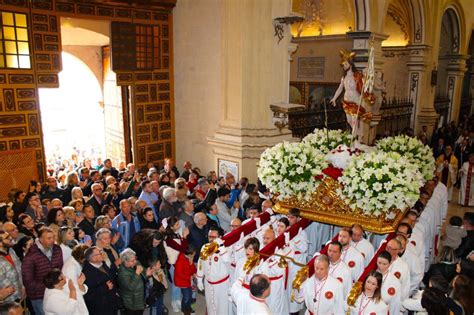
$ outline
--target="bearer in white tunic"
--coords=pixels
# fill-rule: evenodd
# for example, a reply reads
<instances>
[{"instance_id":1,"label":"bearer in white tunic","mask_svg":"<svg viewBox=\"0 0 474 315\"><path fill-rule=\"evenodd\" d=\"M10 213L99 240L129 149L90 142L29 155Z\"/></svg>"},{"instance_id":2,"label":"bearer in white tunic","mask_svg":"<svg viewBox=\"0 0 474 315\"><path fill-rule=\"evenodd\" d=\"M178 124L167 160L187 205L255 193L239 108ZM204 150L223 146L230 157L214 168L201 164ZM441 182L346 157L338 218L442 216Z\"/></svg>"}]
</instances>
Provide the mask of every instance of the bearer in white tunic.
<instances>
[{"instance_id":1,"label":"bearer in white tunic","mask_svg":"<svg viewBox=\"0 0 474 315\"><path fill-rule=\"evenodd\" d=\"M356 249L350 245L352 231L350 228L344 227L339 231L338 238L339 243L343 246L341 260L348 266L351 271L352 278L352 282L356 282L364 270L364 258L362 254Z\"/></svg>"},{"instance_id":2,"label":"bearer in white tunic","mask_svg":"<svg viewBox=\"0 0 474 315\"><path fill-rule=\"evenodd\" d=\"M62 273L48 274L45 279L49 276L59 277L55 285L51 280L46 286L43 302L44 315L55 315L66 314L77 315L88 314L87 309L84 303L80 303L77 299L77 295L84 295L87 291L87 286L84 285L85 278L83 274L81 276L77 281L80 290L76 290L75 286L72 280L68 280Z\"/></svg>"},{"instance_id":3,"label":"bearer in white tunic","mask_svg":"<svg viewBox=\"0 0 474 315\"><path fill-rule=\"evenodd\" d=\"M350 245L356 249L360 252L361 252L364 257L364 267L366 267L370 262L374 254L374 248L372 244L366 239L362 236L364 236L364 231L361 225L357 224L354 224L351 229L352 229L352 234L351 238Z\"/></svg>"},{"instance_id":4,"label":"bearer in white tunic","mask_svg":"<svg viewBox=\"0 0 474 315\"><path fill-rule=\"evenodd\" d=\"M391 261L391 255L386 251L382 251L379 255L377 259L377 271L381 273L383 278L382 285L382 298L389 307L389 314L393 314L397 315L400 314L401 302L401 286L400 282L389 270L390 265Z\"/></svg>"},{"instance_id":5,"label":"bearer in white tunic","mask_svg":"<svg viewBox=\"0 0 474 315\"><path fill-rule=\"evenodd\" d=\"M389 268L389 272L395 276L400 281L401 287L401 291L400 296L402 301L409 297L410 287L411 282L410 271L407 263L401 258L398 255L401 251L402 246L399 240L395 239L391 239L387 244L386 251L390 253L391 257L391 263Z\"/></svg>"},{"instance_id":6,"label":"bearer in white tunic","mask_svg":"<svg viewBox=\"0 0 474 315\"><path fill-rule=\"evenodd\" d=\"M349 293L352 286L352 277L351 272L345 263L341 260L341 256L342 246L339 242L335 241L330 243L329 244L327 253L330 261L329 271L329 275L338 280L343 284L343 288L344 296L348 296Z\"/></svg>"},{"instance_id":7,"label":"bearer in white tunic","mask_svg":"<svg viewBox=\"0 0 474 315\"><path fill-rule=\"evenodd\" d=\"M319 255L314 262L314 267L315 271L313 276L307 279L299 290L294 289L295 291L295 299L300 303L304 301L307 308L306 315L316 315L325 314L344 315L345 298L343 292L343 286L338 280L329 275L329 258L325 255Z\"/></svg>"},{"instance_id":8,"label":"bearer in white tunic","mask_svg":"<svg viewBox=\"0 0 474 315\"><path fill-rule=\"evenodd\" d=\"M265 299L271 294L270 281L266 275L261 274L257 274L251 278L249 288L248 290L243 290L242 287L243 283L239 280L232 286L231 295L237 306L237 315L273 315L265 301Z\"/></svg>"},{"instance_id":9,"label":"bearer in white tunic","mask_svg":"<svg viewBox=\"0 0 474 315\"><path fill-rule=\"evenodd\" d=\"M300 228L298 234L289 241L289 247L293 250L295 262L296 261L301 264L306 264L307 253L308 247L308 241L306 232ZM298 209L292 208L288 213L287 218L290 224L290 227L297 223L300 219L300 214ZM289 309L290 313L295 313L300 311L303 307L303 305L291 300L291 290L288 290L288 297L287 297L290 301ZM289 262L289 279L291 280L295 278L296 274L301 267L294 264L295 263Z\"/></svg>"},{"instance_id":10,"label":"bearer in white tunic","mask_svg":"<svg viewBox=\"0 0 474 315\"><path fill-rule=\"evenodd\" d=\"M198 264L196 277L199 290L205 291L205 295L207 310L207 314L212 315L218 315L228 313L230 309L228 293L230 288L230 276L229 272L230 258L230 253L223 245L223 241L218 238L218 231L210 230L209 233L209 241L216 243L218 247L216 251L206 258L202 255L203 253L211 243L206 244L202 249Z\"/></svg>"},{"instance_id":11,"label":"bearer in white tunic","mask_svg":"<svg viewBox=\"0 0 474 315\"><path fill-rule=\"evenodd\" d=\"M424 275L424 271L422 270L420 262L420 258L413 252L407 248L407 239L402 235L397 235L396 239L400 241L402 245L401 251L400 252L401 256L400 258L407 263L410 275L410 285L409 296L415 292L418 288L422 280Z\"/></svg>"},{"instance_id":12,"label":"bearer in white tunic","mask_svg":"<svg viewBox=\"0 0 474 315\"><path fill-rule=\"evenodd\" d=\"M388 315L388 306L381 297L382 276L378 271L372 270L366 278L363 285L363 290L357 299L353 306L350 307L350 314L353 315Z\"/></svg>"},{"instance_id":13,"label":"bearer in white tunic","mask_svg":"<svg viewBox=\"0 0 474 315\"><path fill-rule=\"evenodd\" d=\"M461 177L461 186L459 191L459 195L458 204L465 206L474 206L474 155L472 152L469 156L469 161L465 162L461 167L459 173Z\"/></svg>"},{"instance_id":14,"label":"bearer in white tunic","mask_svg":"<svg viewBox=\"0 0 474 315\"><path fill-rule=\"evenodd\" d=\"M289 311L289 300L286 298L288 285L291 286L291 282L288 278L288 266L280 266L280 256L273 255L261 264L260 269L261 273L267 275L271 283L271 294L267 297L266 301L272 314L275 315L288 315ZM286 245L283 249L275 249L275 253L292 259L293 255L291 248Z\"/></svg>"},{"instance_id":15,"label":"bearer in white tunic","mask_svg":"<svg viewBox=\"0 0 474 315\"><path fill-rule=\"evenodd\" d=\"M244 258L245 258L245 254L244 243L246 239L243 232L242 232L239 240L232 245L228 247L228 248L230 255L230 274L231 278L230 281L231 285L235 282L236 278L235 276L236 272L236 268L237 262L238 261Z\"/></svg>"},{"instance_id":16,"label":"bearer in white tunic","mask_svg":"<svg viewBox=\"0 0 474 315\"><path fill-rule=\"evenodd\" d=\"M258 273L259 267L261 260L259 259L252 267L248 269L244 269L247 260L251 259L259 253L260 245L259 241L256 238L252 237L245 241L244 245L246 257L242 258L237 261L235 272L235 282L240 281L242 282L242 287L248 291L250 280L254 274Z\"/></svg>"}]
</instances>

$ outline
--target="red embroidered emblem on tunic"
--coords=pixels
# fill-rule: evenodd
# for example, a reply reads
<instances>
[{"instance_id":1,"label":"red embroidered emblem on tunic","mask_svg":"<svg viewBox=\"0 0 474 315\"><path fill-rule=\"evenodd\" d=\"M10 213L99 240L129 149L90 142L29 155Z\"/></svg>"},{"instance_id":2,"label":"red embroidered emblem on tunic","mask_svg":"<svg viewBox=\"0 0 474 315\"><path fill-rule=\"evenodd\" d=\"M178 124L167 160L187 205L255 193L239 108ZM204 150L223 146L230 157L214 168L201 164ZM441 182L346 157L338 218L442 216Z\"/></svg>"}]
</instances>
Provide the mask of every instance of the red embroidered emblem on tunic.
<instances>
[{"instance_id":1,"label":"red embroidered emblem on tunic","mask_svg":"<svg viewBox=\"0 0 474 315\"><path fill-rule=\"evenodd\" d=\"M352 268L355 266L355 262L353 261L349 261L348 265L351 269Z\"/></svg>"},{"instance_id":2,"label":"red embroidered emblem on tunic","mask_svg":"<svg viewBox=\"0 0 474 315\"><path fill-rule=\"evenodd\" d=\"M214 258L215 263L216 262L218 262L218 257L216 255Z\"/></svg>"},{"instance_id":3,"label":"red embroidered emblem on tunic","mask_svg":"<svg viewBox=\"0 0 474 315\"><path fill-rule=\"evenodd\" d=\"M397 277L397 279L400 279L401 277L400 271L399 273L398 271L394 273L395 277Z\"/></svg>"},{"instance_id":4,"label":"red embroidered emblem on tunic","mask_svg":"<svg viewBox=\"0 0 474 315\"><path fill-rule=\"evenodd\" d=\"M368 315L378 315L374 312L372 312Z\"/></svg>"},{"instance_id":5,"label":"red embroidered emblem on tunic","mask_svg":"<svg viewBox=\"0 0 474 315\"><path fill-rule=\"evenodd\" d=\"M395 288L391 287L387 290L387 291L390 296L394 296L396 292Z\"/></svg>"},{"instance_id":6,"label":"red embroidered emblem on tunic","mask_svg":"<svg viewBox=\"0 0 474 315\"><path fill-rule=\"evenodd\" d=\"M325 294L326 299L332 299L333 295L334 294L330 291L327 291Z\"/></svg>"},{"instance_id":7,"label":"red embroidered emblem on tunic","mask_svg":"<svg viewBox=\"0 0 474 315\"><path fill-rule=\"evenodd\" d=\"M341 277L337 277L337 281L338 280L342 283L343 283L343 279Z\"/></svg>"}]
</instances>

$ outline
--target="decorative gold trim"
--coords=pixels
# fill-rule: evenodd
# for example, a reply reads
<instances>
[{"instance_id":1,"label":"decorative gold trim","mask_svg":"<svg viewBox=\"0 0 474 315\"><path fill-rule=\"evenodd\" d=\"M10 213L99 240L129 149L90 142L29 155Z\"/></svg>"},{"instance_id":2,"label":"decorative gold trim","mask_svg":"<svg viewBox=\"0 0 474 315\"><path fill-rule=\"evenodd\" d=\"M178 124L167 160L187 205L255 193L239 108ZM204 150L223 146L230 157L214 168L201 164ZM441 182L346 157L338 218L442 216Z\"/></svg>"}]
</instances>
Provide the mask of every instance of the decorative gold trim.
<instances>
[{"instance_id":1,"label":"decorative gold trim","mask_svg":"<svg viewBox=\"0 0 474 315\"><path fill-rule=\"evenodd\" d=\"M301 216L310 220L345 227L349 227L356 223L362 225L365 230L379 234L387 234L395 231L403 216L405 211L397 209L393 209L394 214L394 219L387 219L384 214L377 216L371 216L363 214L362 210L358 208L354 210L347 205L337 192L342 189L341 184L330 177L325 177L320 184L309 200L298 199L293 197L277 202L273 208L275 212L286 214L292 208L296 208L300 209Z\"/></svg>"}]
</instances>

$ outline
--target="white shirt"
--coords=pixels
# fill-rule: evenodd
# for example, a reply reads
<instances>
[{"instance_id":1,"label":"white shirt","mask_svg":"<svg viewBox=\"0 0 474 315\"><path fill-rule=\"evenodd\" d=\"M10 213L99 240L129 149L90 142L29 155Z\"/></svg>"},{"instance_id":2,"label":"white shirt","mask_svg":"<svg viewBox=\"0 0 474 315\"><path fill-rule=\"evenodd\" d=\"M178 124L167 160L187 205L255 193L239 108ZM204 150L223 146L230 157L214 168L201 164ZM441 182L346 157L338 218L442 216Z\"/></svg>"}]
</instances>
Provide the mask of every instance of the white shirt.
<instances>
[{"instance_id":1,"label":"white shirt","mask_svg":"<svg viewBox=\"0 0 474 315\"><path fill-rule=\"evenodd\" d=\"M66 281L66 285L61 289L46 289L45 292L43 302L43 308L45 315L61 315L65 314L72 315L79 315L88 314L85 304L81 304L78 300L71 299L69 296L69 291ZM77 296L84 294L80 290L75 292L77 292Z\"/></svg>"},{"instance_id":2,"label":"white shirt","mask_svg":"<svg viewBox=\"0 0 474 315\"><path fill-rule=\"evenodd\" d=\"M369 298L362 292L359 296L354 305L354 306L350 307L350 311L351 315L372 315L370 314L384 315L388 314L388 306L381 298L377 304L373 299Z\"/></svg>"},{"instance_id":3,"label":"white shirt","mask_svg":"<svg viewBox=\"0 0 474 315\"><path fill-rule=\"evenodd\" d=\"M341 260L338 261L338 262L334 264L330 263L329 268L329 275L336 279L340 281L343 286L343 290L344 296L348 296L349 292L352 287L352 275L350 270L345 263Z\"/></svg>"},{"instance_id":4,"label":"white shirt","mask_svg":"<svg viewBox=\"0 0 474 315\"><path fill-rule=\"evenodd\" d=\"M374 248L372 244L367 239L363 238L359 241L355 242L351 240L350 243L353 247L360 251L361 253L364 257L364 267L366 267L370 262L374 255Z\"/></svg>"},{"instance_id":5,"label":"white shirt","mask_svg":"<svg viewBox=\"0 0 474 315\"><path fill-rule=\"evenodd\" d=\"M308 278L302 286L300 290L295 293L295 299L299 302L304 301L306 305L307 309L306 315L308 315L310 310L314 315L324 314L345 315L344 309L345 301L344 302L343 288L342 284L336 279L328 275L325 280L317 280L314 275L312 277Z\"/></svg>"},{"instance_id":6,"label":"white shirt","mask_svg":"<svg viewBox=\"0 0 474 315\"><path fill-rule=\"evenodd\" d=\"M62 268L62 272L67 279L71 279L75 286L77 294L76 293L78 305L80 305L81 313L85 315L89 314L84 300L83 295L87 293L88 289L86 285L84 285L86 291L82 292L79 287L77 281L82 272L82 266L76 261L74 257L71 256L68 260L65 261ZM66 283L65 287L68 291L67 284Z\"/></svg>"},{"instance_id":7,"label":"white shirt","mask_svg":"<svg viewBox=\"0 0 474 315\"><path fill-rule=\"evenodd\" d=\"M236 282L232 288L231 294L234 301L235 301L237 308L237 315L272 315L269 308L264 299L257 298L251 295L249 291L241 288L239 288L239 282Z\"/></svg>"},{"instance_id":8,"label":"white shirt","mask_svg":"<svg viewBox=\"0 0 474 315\"><path fill-rule=\"evenodd\" d=\"M72 249L68 246L64 244L60 244L60 247L62 251L63 261L64 262L65 262L71 257Z\"/></svg>"},{"instance_id":9,"label":"white shirt","mask_svg":"<svg viewBox=\"0 0 474 315\"><path fill-rule=\"evenodd\" d=\"M349 245L342 249L342 254L341 258L346 265L348 266L351 271L352 277L352 282L356 282L364 270L364 258L362 254L356 249L353 246Z\"/></svg>"}]
</instances>

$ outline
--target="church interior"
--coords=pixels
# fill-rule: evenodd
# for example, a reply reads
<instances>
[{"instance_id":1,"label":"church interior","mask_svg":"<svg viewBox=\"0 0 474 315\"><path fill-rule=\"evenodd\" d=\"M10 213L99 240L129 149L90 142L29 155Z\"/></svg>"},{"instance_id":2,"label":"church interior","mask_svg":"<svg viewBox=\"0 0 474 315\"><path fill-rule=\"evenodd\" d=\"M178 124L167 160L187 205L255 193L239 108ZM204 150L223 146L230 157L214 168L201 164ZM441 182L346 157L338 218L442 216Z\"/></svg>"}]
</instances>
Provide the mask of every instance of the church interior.
<instances>
[{"instance_id":1,"label":"church interior","mask_svg":"<svg viewBox=\"0 0 474 315\"><path fill-rule=\"evenodd\" d=\"M248 183L258 184L263 151L283 143L298 143L316 129L344 130L356 134L361 145L372 146L385 137L408 135L429 146L437 165L447 145L457 157L456 170L466 169L472 173L470 158L474 150L474 1L470 0L0 0L0 202L15 202L14 192L36 193L33 185L45 183L53 176L68 189L70 172L103 167L106 160L135 181L135 176L148 177L151 165L158 171L174 165L179 169L174 181L182 170L200 175L214 174L225 181L230 173L238 181L245 176ZM462 217L473 211L474 199L469 174L466 185L461 179L466 173L444 175L440 170L440 181L449 180L444 217L439 217L435 248L451 217ZM358 90L356 123L350 121L346 106L348 91L345 63L361 76L362 89L370 85L369 92ZM196 314L206 313L206 301L198 293ZM177 313L172 305L173 293L166 292L165 304L173 315ZM403 219L400 212L389 226L392 233ZM326 240L317 247L326 253L323 244L340 231L332 227ZM319 221L320 215L302 211L304 219ZM370 114L370 122L357 120L365 109ZM316 224L337 224L341 218L329 218ZM360 105L366 93L372 95L365 108ZM283 212L287 215L296 205L289 202ZM260 211L265 198L263 189L260 193ZM188 160L197 170L187 169ZM421 194L430 188L420 185Z\"/></svg>"}]
</instances>

